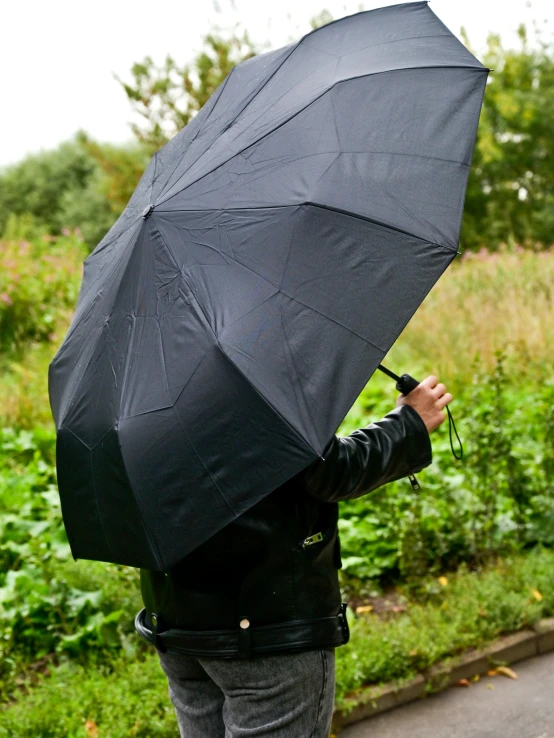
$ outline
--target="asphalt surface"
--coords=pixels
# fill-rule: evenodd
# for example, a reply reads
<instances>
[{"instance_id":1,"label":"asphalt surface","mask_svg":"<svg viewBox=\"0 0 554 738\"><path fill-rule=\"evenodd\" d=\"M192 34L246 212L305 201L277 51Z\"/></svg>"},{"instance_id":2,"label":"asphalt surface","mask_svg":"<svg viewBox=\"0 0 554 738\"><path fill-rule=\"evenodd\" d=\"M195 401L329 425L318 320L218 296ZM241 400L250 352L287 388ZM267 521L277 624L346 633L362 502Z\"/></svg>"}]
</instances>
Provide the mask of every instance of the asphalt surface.
<instances>
[{"instance_id":1,"label":"asphalt surface","mask_svg":"<svg viewBox=\"0 0 554 738\"><path fill-rule=\"evenodd\" d=\"M502 676L482 677L480 682L472 684L470 688L452 687L444 692L420 700L346 728L339 734L340 738L438 738L554 738L554 652L516 664L512 667L519 677L517 681Z\"/></svg>"}]
</instances>

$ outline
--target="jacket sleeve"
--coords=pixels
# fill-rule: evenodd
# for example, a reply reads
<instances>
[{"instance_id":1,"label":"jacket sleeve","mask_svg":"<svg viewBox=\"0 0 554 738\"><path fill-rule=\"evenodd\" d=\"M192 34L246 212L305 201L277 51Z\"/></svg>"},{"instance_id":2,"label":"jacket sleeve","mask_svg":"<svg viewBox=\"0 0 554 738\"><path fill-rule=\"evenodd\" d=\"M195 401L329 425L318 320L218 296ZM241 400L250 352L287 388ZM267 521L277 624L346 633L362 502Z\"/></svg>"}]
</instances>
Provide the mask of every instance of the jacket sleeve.
<instances>
[{"instance_id":1,"label":"jacket sleeve","mask_svg":"<svg viewBox=\"0 0 554 738\"><path fill-rule=\"evenodd\" d=\"M346 437L334 436L324 450L322 459L317 460L304 470L304 481L309 492L323 501L333 502L357 498L385 484L417 472L432 462L432 450L428 431L419 413L408 405L401 405L386 415L382 420L355 431Z\"/></svg>"}]
</instances>

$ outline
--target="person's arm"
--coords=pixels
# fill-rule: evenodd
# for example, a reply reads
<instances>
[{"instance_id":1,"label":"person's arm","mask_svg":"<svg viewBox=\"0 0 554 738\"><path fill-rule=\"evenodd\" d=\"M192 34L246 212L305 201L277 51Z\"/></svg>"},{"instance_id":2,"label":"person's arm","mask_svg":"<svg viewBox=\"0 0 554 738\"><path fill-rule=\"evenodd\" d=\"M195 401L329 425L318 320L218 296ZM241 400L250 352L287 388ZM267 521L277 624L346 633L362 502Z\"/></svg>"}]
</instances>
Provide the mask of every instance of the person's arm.
<instances>
[{"instance_id":1,"label":"person's arm","mask_svg":"<svg viewBox=\"0 0 554 738\"><path fill-rule=\"evenodd\" d=\"M323 459L318 460L304 470L303 479L307 489L311 494L322 500L332 502L360 497L387 483L417 472L432 462L432 451L429 434L445 420L443 409L453 398L433 375L425 380L407 396L400 395L397 401L398 406L381 420L353 432L347 437L333 437L323 452Z\"/></svg>"}]
</instances>

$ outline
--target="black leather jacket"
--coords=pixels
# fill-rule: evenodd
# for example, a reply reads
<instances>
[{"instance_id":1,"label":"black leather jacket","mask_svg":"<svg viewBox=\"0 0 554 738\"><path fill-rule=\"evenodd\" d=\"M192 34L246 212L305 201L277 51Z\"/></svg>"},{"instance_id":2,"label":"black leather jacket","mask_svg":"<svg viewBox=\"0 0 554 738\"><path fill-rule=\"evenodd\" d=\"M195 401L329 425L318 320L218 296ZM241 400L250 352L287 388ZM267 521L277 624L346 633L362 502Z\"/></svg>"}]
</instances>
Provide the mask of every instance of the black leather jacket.
<instances>
[{"instance_id":1,"label":"black leather jacket","mask_svg":"<svg viewBox=\"0 0 554 738\"><path fill-rule=\"evenodd\" d=\"M200 656L249 657L276 651L286 652L340 645L348 641L348 629L339 590L340 546L337 529L338 501L357 498L387 483L414 473L431 463L432 454L429 436L421 417L412 407L404 405L396 408L383 419L345 437L333 437L323 453L324 460L317 460L186 557L181 563L164 574L141 569L141 589L145 607L135 618L137 632L160 649Z\"/></svg>"}]
</instances>

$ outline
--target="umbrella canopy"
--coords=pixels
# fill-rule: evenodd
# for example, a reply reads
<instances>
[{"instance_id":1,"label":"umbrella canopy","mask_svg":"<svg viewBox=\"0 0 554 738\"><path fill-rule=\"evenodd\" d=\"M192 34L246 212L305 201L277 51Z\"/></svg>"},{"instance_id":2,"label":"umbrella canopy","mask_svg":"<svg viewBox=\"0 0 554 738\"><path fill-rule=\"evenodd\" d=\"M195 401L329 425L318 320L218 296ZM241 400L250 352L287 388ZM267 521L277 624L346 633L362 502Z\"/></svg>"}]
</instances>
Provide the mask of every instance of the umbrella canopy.
<instances>
[{"instance_id":1,"label":"umbrella canopy","mask_svg":"<svg viewBox=\"0 0 554 738\"><path fill-rule=\"evenodd\" d=\"M321 455L354 400L430 289L456 255L465 191L487 71L422 1L355 14L322 27L287 47L251 58L236 67L193 120L153 157L123 215L86 261L76 312L68 333L49 369L49 390L57 431L57 468L63 515L73 555L164 571Z\"/></svg>"}]
</instances>

